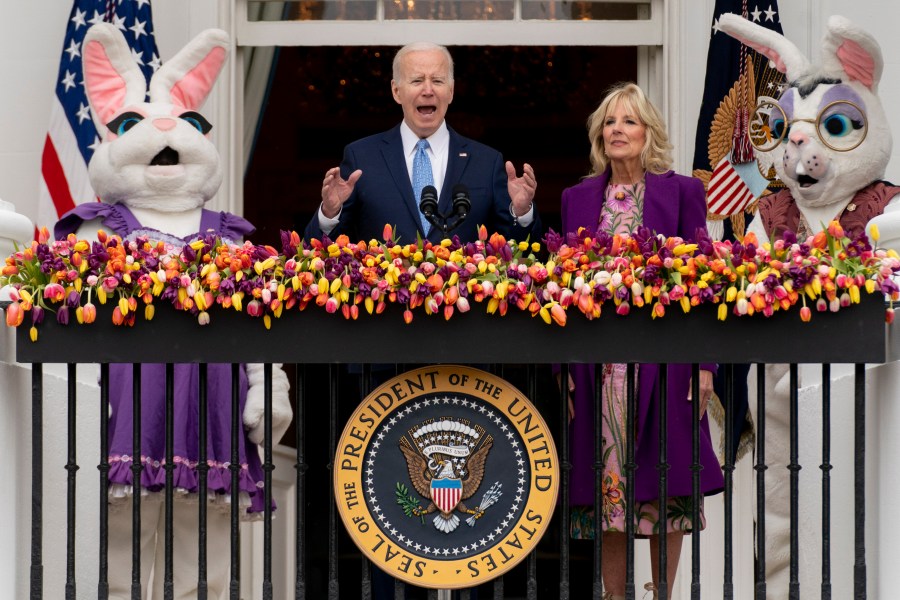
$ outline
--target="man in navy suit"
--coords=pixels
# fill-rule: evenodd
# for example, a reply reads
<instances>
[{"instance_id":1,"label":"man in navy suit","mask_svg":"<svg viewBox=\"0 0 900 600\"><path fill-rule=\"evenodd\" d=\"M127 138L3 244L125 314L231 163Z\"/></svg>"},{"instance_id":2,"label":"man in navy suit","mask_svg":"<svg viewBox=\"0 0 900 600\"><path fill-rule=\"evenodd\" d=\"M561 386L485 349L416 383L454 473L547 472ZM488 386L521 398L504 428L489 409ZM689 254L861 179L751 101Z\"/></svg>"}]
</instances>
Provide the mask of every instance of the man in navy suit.
<instances>
[{"instance_id":1,"label":"man in navy suit","mask_svg":"<svg viewBox=\"0 0 900 600\"><path fill-rule=\"evenodd\" d=\"M509 239L538 241L540 221L533 205L536 181L532 167L526 163L521 178L510 161L504 164L500 152L459 135L445 123L445 115L452 100L454 87L452 58L445 47L421 41L399 49L393 63L392 95L403 111L403 121L391 130L356 141L346 147L341 165L328 170L323 181L321 206L305 229L306 239L347 234L354 240L381 239L384 225L391 224L400 244L414 243L419 235L432 241L440 241L446 234L421 217L419 206L422 189L414 189L416 153L421 140L427 141L425 166L430 167L431 180L426 180L438 190L438 212L444 215L451 213L453 190L460 183L468 189L471 206L465 219L450 235L457 235L463 243L476 240L478 225L485 225L489 232L497 231Z\"/></svg>"}]
</instances>

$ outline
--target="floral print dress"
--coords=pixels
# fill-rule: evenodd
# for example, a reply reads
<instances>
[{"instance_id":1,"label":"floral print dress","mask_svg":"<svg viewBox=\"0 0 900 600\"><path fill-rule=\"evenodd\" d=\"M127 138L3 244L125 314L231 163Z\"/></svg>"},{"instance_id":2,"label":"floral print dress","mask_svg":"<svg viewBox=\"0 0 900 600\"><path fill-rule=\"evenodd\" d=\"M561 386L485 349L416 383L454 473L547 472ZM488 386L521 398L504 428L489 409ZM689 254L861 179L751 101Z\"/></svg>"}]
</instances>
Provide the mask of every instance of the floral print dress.
<instances>
[{"instance_id":1,"label":"floral print dress","mask_svg":"<svg viewBox=\"0 0 900 600\"><path fill-rule=\"evenodd\" d=\"M629 429L626 422L627 408L627 377L625 364L603 364L602 369L601 403L603 408L601 446L605 468L602 480L602 507L601 526L603 531L625 532L626 505L625 500L626 479L623 466L626 462L626 442ZM642 181L632 185L609 185L606 190L599 223L600 228L611 234L631 234L642 222L645 185ZM667 532L692 530L692 497L670 497L667 504ZM636 536L645 537L659 532L659 501L645 502L637 501L634 507ZM574 506L571 515L571 536L577 539L592 539L594 535L593 506ZM635 365L635 380L637 383L639 365ZM704 524L701 504L701 529Z\"/></svg>"}]
</instances>

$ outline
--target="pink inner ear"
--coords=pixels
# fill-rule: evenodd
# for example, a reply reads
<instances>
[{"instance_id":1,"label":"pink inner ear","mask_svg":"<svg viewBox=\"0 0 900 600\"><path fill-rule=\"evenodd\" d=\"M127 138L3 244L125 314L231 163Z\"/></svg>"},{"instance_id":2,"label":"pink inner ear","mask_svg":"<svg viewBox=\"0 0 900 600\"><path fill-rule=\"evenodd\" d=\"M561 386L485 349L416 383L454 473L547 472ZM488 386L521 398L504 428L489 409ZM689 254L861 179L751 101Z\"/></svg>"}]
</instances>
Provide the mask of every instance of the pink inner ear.
<instances>
[{"instance_id":1,"label":"pink inner ear","mask_svg":"<svg viewBox=\"0 0 900 600\"><path fill-rule=\"evenodd\" d=\"M214 47L206 57L202 60L171 88L170 95L173 104L179 105L191 110L199 109L208 95L226 58L226 50L221 47Z\"/></svg>"},{"instance_id":2,"label":"pink inner ear","mask_svg":"<svg viewBox=\"0 0 900 600\"><path fill-rule=\"evenodd\" d=\"M741 39L740 41L745 45L755 50L773 62L775 66L776 70L784 74L787 70L786 66L778 52L771 48L760 44Z\"/></svg>"},{"instance_id":3,"label":"pink inner ear","mask_svg":"<svg viewBox=\"0 0 900 600\"><path fill-rule=\"evenodd\" d=\"M836 51L837 56L841 62L844 69L851 78L859 81L867 87L871 88L874 83L875 62L873 57L856 42L845 38Z\"/></svg>"},{"instance_id":4,"label":"pink inner ear","mask_svg":"<svg viewBox=\"0 0 900 600\"><path fill-rule=\"evenodd\" d=\"M113 66L102 44L97 41L91 41L84 48L83 66L86 92L102 123L108 123L123 105L126 95L126 84L124 79Z\"/></svg>"}]
</instances>

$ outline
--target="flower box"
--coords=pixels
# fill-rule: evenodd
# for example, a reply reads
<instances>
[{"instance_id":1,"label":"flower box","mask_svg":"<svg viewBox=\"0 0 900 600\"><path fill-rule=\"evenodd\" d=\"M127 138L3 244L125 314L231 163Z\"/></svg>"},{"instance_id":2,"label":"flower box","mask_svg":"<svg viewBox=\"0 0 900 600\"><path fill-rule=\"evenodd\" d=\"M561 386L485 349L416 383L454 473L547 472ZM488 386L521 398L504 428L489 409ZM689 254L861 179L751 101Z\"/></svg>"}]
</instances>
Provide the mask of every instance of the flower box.
<instances>
[{"instance_id":1,"label":"flower box","mask_svg":"<svg viewBox=\"0 0 900 600\"><path fill-rule=\"evenodd\" d=\"M817 313L811 322L803 322L796 311L780 311L767 318L761 314L717 320L715 305L700 305L684 315L676 306L663 318L652 319L650 308L636 309L625 317L605 309L599 318L590 321L573 310L566 327L550 326L526 312L510 310L504 317L477 310L455 315L448 321L439 315L421 315L408 324L404 323L401 306L390 306L380 315L361 314L357 320L317 310L287 311L266 330L261 319L231 310L215 310L210 324L201 327L192 316L161 303L152 322L138 322L133 328L112 324L110 304L99 307L97 320L89 325L60 325L50 318L42 324L39 342L31 342L27 327L18 327L16 353L18 362L211 362L366 363L500 363L515 364L569 362L707 362L880 363L900 357L900 332L895 325L885 326L885 305L880 294L864 295L860 303L834 313ZM885 348L890 340L892 356Z\"/></svg>"}]
</instances>

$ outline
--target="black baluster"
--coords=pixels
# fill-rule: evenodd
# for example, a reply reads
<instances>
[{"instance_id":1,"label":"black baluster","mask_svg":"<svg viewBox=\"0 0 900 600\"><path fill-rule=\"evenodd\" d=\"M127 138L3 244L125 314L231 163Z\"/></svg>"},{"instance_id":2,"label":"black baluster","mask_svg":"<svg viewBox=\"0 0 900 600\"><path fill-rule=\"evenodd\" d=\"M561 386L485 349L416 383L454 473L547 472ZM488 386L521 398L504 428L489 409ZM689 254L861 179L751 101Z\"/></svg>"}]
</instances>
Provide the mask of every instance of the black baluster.
<instances>
[{"instance_id":1,"label":"black baluster","mask_svg":"<svg viewBox=\"0 0 900 600\"><path fill-rule=\"evenodd\" d=\"M766 578L765 527L765 472L768 468L765 462L765 428L766 424L765 411L765 391L766 387L765 364L757 363L756 368L757 379L756 444L756 463L754 467L756 474L756 493L757 507L756 530L756 567L755 600L766 600L767 591Z\"/></svg>"},{"instance_id":2,"label":"black baluster","mask_svg":"<svg viewBox=\"0 0 900 600\"><path fill-rule=\"evenodd\" d=\"M296 386L294 408L295 406L296 478L296 488L295 511L296 518L295 537L295 600L306 600L307 583L306 562L306 540L305 536L306 526L305 514L306 494L306 473L308 469L305 452L305 439L304 430L306 422L305 417L306 383L306 368L301 365L295 365Z\"/></svg>"},{"instance_id":3,"label":"black baluster","mask_svg":"<svg viewBox=\"0 0 900 600\"><path fill-rule=\"evenodd\" d=\"M602 363L594 365L593 400L593 426L595 438L594 447L594 510L593 523L594 531L593 578L592 595L594 600L601 600L603 592L602 573L603 501L602 484L604 472L603 453L605 449L602 439L602 387L603 367Z\"/></svg>"},{"instance_id":4,"label":"black baluster","mask_svg":"<svg viewBox=\"0 0 900 600\"><path fill-rule=\"evenodd\" d=\"M108 542L109 538L108 507L108 495L109 485L108 474L110 469L109 460L109 430L108 426L109 416L109 363L102 363L100 367L100 459L98 467L100 473L99 516L100 533L99 544L99 567L98 600L108 600L109 593L108 572Z\"/></svg>"},{"instance_id":5,"label":"black baluster","mask_svg":"<svg viewBox=\"0 0 900 600\"><path fill-rule=\"evenodd\" d=\"M42 534L43 514L43 494L42 478L43 456L43 412L42 363L33 363L32 368L32 483L31 506L32 511L31 532L30 596L31 600L40 600L43 596Z\"/></svg>"},{"instance_id":6,"label":"black baluster","mask_svg":"<svg viewBox=\"0 0 900 600\"><path fill-rule=\"evenodd\" d=\"M232 362L231 369L232 390L231 399L231 456L229 468L231 477L230 538L231 559L230 572L230 600L240 600L240 499L239 478L241 469L239 451L239 436L243 428L240 407L240 364Z\"/></svg>"},{"instance_id":7,"label":"black baluster","mask_svg":"<svg viewBox=\"0 0 900 600\"><path fill-rule=\"evenodd\" d=\"M799 583L799 473L801 466L798 461L799 457L799 433L798 429L799 421L798 392L798 365L791 363L790 368L790 462L788 468L790 472L790 548L791 552L790 565L789 598L793 600L798 600L800 596Z\"/></svg>"},{"instance_id":8,"label":"black baluster","mask_svg":"<svg viewBox=\"0 0 900 600\"><path fill-rule=\"evenodd\" d=\"M855 448L854 469L855 547L854 578L854 600L862 600L866 598L867 590L867 572L865 552L865 446L866 442L865 379L865 364L855 364L855 419L854 434Z\"/></svg>"},{"instance_id":9,"label":"black baluster","mask_svg":"<svg viewBox=\"0 0 900 600\"><path fill-rule=\"evenodd\" d=\"M504 596L504 577L499 577L493 581L493 600L503 600ZM532 551L532 552L528 559L527 567L531 567L530 566L531 557L536 555L536 551Z\"/></svg>"},{"instance_id":10,"label":"black baluster","mask_svg":"<svg viewBox=\"0 0 900 600\"><path fill-rule=\"evenodd\" d=\"M638 467L635 462L635 447L636 415L636 364L628 363L626 370L626 459L625 467L626 479L626 519L625 523L626 531L626 578L625 595L627 600L635 600L635 564L634 541L635 537L634 508L635 497L634 482L635 473Z\"/></svg>"},{"instance_id":11,"label":"black baluster","mask_svg":"<svg viewBox=\"0 0 900 600\"><path fill-rule=\"evenodd\" d=\"M208 442L208 398L207 394L208 382L208 365L202 362L198 366L198 405L198 462L197 469L199 477L198 488L198 600L207 600L208 594L208 577L207 530L208 474L209 470L207 446Z\"/></svg>"},{"instance_id":12,"label":"black baluster","mask_svg":"<svg viewBox=\"0 0 900 600\"><path fill-rule=\"evenodd\" d=\"M701 493L700 477L702 468L700 461L700 402L696 401L700 396L700 369L698 364L692 364L691 397L696 400L692 403L692 514L692 565L691 596L692 600L699 600L701 588L700 577L700 515Z\"/></svg>"},{"instance_id":13,"label":"black baluster","mask_svg":"<svg viewBox=\"0 0 900 600\"><path fill-rule=\"evenodd\" d=\"M75 565L76 547L76 474L79 468L77 464L76 450L77 432L77 388L76 367L75 363L67 363L67 396L68 400L67 413L67 502L67 549L65 595L67 600L74 599L76 595Z\"/></svg>"},{"instance_id":14,"label":"black baluster","mask_svg":"<svg viewBox=\"0 0 900 600\"><path fill-rule=\"evenodd\" d=\"M734 431L733 425L734 405L734 389L733 385L734 373L734 364L727 364L725 380L725 404L724 408L725 418L725 463L723 467L724 483L724 560L723 593L726 600L734 598L733 577L733 480L734 464L730 448L734 447L733 443Z\"/></svg>"},{"instance_id":15,"label":"black baluster","mask_svg":"<svg viewBox=\"0 0 900 600\"><path fill-rule=\"evenodd\" d=\"M536 548L529 553L526 564L527 588L527 598L530 600L537 598L537 555ZM528 368L529 384L528 394L531 399L537 398L537 380L535 366L530 364ZM502 597L503 588L501 577L499 589ZM564 474L562 477L563 482L568 482L568 477ZM495 587L495 595L497 592L498 587ZM569 506L566 501L565 506Z\"/></svg>"},{"instance_id":16,"label":"black baluster","mask_svg":"<svg viewBox=\"0 0 900 600\"><path fill-rule=\"evenodd\" d=\"M165 506L164 539L164 582L163 591L165 600L172 600L174 596L173 571L173 540L174 532L173 528L174 504L174 417L174 366L171 362L165 365Z\"/></svg>"},{"instance_id":17,"label":"black baluster","mask_svg":"<svg viewBox=\"0 0 900 600\"><path fill-rule=\"evenodd\" d=\"M822 471L822 573L821 594L822 600L830 600L832 588L831 581L830 525L830 482L832 466L830 462L830 412L831 376L830 364L822 364L822 413L823 417L822 430L823 439L822 454L822 463L820 467Z\"/></svg>"},{"instance_id":18,"label":"black baluster","mask_svg":"<svg viewBox=\"0 0 900 600\"><path fill-rule=\"evenodd\" d=\"M141 367L140 363L134 363L132 368L133 388L133 404L132 411L133 415L132 474L132 573L131 590L132 600L141 600L141 548L140 544L142 527L141 518L141 486L143 466L142 455L141 424Z\"/></svg>"},{"instance_id":19,"label":"black baluster","mask_svg":"<svg viewBox=\"0 0 900 600\"><path fill-rule=\"evenodd\" d=\"M569 599L569 547L570 507L570 490L571 462L569 442L568 412L569 392L568 382L570 375L570 369L568 364L562 364L560 372L560 401L559 405L560 431L561 483L559 510L560 533L559 538L559 580L560 600Z\"/></svg>"},{"instance_id":20,"label":"black baluster","mask_svg":"<svg viewBox=\"0 0 900 600\"><path fill-rule=\"evenodd\" d=\"M273 459L272 418L272 387L273 365L267 362L263 366L264 374L264 461L263 467L264 473L264 537L263 560L263 600L271 600L273 596L272 571L272 472L274 468Z\"/></svg>"},{"instance_id":21,"label":"black baluster","mask_svg":"<svg viewBox=\"0 0 900 600\"><path fill-rule=\"evenodd\" d=\"M670 467L667 461L667 427L668 421L667 417L668 387L668 364L660 364L658 385L659 391L659 461L658 465L659 475L659 530L658 592L658 597L663 598L668 598L668 586L667 571L668 567L667 546L668 542L667 535L667 525L668 471Z\"/></svg>"},{"instance_id":22,"label":"black baluster","mask_svg":"<svg viewBox=\"0 0 900 600\"><path fill-rule=\"evenodd\" d=\"M336 505L334 499L335 490L331 485L333 498L329 505L328 563L328 600L338 600L339 596L338 567L338 545ZM339 390L339 367L335 365L329 365L329 445L328 462L329 481L333 481L334 467L334 456L336 451Z\"/></svg>"},{"instance_id":23,"label":"black baluster","mask_svg":"<svg viewBox=\"0 0 900 600\"><path fill-rule=\"evenodd\" d=\"M370 600L372 596L372 583L371 579L372 571L372 567L371 563L367 557L362 555L361 573L362 577L361 586L361 593L362 600ZM362 398L366 398L371 393L372 387L372 369L370 363L363 364L359 378L359 386Z\"/></svg>"}]
</instances>

